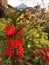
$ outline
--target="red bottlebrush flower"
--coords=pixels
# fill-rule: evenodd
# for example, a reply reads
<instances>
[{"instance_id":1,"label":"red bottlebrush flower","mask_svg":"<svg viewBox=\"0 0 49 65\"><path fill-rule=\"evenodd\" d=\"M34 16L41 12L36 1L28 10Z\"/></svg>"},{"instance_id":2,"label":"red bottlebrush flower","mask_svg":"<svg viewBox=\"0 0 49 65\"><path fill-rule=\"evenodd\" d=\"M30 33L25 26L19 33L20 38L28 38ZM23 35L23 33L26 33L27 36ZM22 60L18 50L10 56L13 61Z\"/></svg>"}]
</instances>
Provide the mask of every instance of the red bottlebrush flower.
<instances>
[{"instance_id":1,"label":"red bottlebrush flower","mask_svg":"<svg viewBox=\"0 0 49 65\"><path fill-rule=\"evenodd\" d=\"M15 47L13 48L21 49L22 48L22 44L21 44L20 40L15 40Z\"/></svg>"},{"instance_id":2,"label":"red bottlebrush flower","mask_svg":"<svg viewBox=\"0 0 49 65\"><path fill-rule=\"evenodd\" d=\"M0 62L2 62L2 57L0 57Z\"/></svg>"},{"instance_id":3,"label":"red bottlebrush flower","mask_svg":"<svg viewBox=\"0 0 49 65\"><path fill-rule=\"evenodd\" d=\"M44 61L48 64L46 65L49 65L49 59L47 57Z\"/></svg>"},{"instance_id":4,"label":"red bottlebrush flower","mask_svg":"<svg viewBox=\"0 0 49 65\"><path fill-rule=\"evenodd\" d=\"M45 50L44 48L39 48L39 52L44 55L45 55L44 49Z\"/></svg>"},{"instance_id":5,"label":"red bottlebrush flower","mask_svg":"<svg viewBox=\"0 0 49 65\"><path fill-rule=\"evenodd\" d=\"M17 49L22 51L22 47L24 42L22 41L24 40L10 40L7 45L6 51L6 55L10 56L11 57L12 56L12 52L13 50L11 49ZM19 51L19 53L20 53L20 52Z\"/></svg>"},{"instance_id":6,"label":"red bottlebrush flower","mask_svg":"<svg viewBox=\"0 0 49 65\"><path fill-rule=\"evenodd\" d=\"M15 47L15 45L14 40L10 40L7 45L7 49L8 47L11 48L9 47L13 48Z\"/></svg>"},{"instance_id":7,"label":"red bottlebrush flower","mask_svg":"<svg viewBox=\"0 0 49 65\"><path fill-rule=\"evenodd\" d=\"M15 57L18 58L18 59L23 57L24 56L24 52L23 48L21 49L19 49L17 53L16 51Z\"/></svg>"},{"instance_id":8,"label":"red bottlebrush flower","mask_svg":"<svg viewBox=\"0 0 49 65\"><path fill-rule=\"evenodd\" d=\"M44 49L45 50L44 48L39 48L38 51L36 51L37 56L41 57L41 53L43 55L45 55Z\"/></svg>"},{"instance_id":9,"label":"red bottlebrush flower","mask_svg":"<svg viewBox=\"0 0 49 65\"><path fill-rule=\"evenodd\" d=\"M20 39L20 43L21 43L23 47L24 44L24 40L22 39Z\"/></svg>"},{"instance_id":10,"label":"red bottlebrush flower","mask_svg":"<svg viewBox=\"0 0 49 65\"><path fill-rule=\"evenodd\" d=\"M47 57L49 60L49 49L46 50Z\"/></svg>"},{"instance_id":11,"label":"red bottlebrush flower","mask_svg":"<svg viewBox=\"0 0 49 65\"><path fill-rule=\"evenodd\" d=\"M20 54L21 57L25 56L24 55L24 49L23 48L18 50Z\"/></svg>"},{"instance_id":12,"label":"red bottlebrush flower","mask_svg":"<svg viewBox=\"0 0 49 65\"><path fill-rule=\"evenodd\" d=\"M39 56L41 58L49 65L49 49L41 48L36 52L37 56ZM44 55L42 56L41 56L42 53ZM44 53L44 51L45 51L45 52ZM41 53L41 54L40 54L40 53Z\"/></svg>"},{"instance_id":13,"label":"red bottlebrush flower","mask_svg":"<svg viewBox=\"0 0 49 65\"><path fill-rule=\"evenodd\" d=\"M22 39L22 33L25 31L22 29L20 29L17 34L21 37L19 38Z\"/></svg>"},{"instance_id":14,"label":"red bottlebrush flower","mask_svg":"<svg viewBox=\"0 0 49 65\"><path fill-rule=\"evenodd\" d=\"M41 57L40 53L38 52L40 51L36 51L36 55L39 57Z\"/></svg>"},{"instance_id":15,"label":"red bottlebrush flower","mask_svg":"<svg viewBox=\"0 0 49 65\"><path fill-rule=\"evenodd\" d=\"M12 49L11 48L7 48L5 52L6 55L10 57L12 56Z\"/></svg>"},{"instance_id":16,"label":"red bottlebrush flower","mask_svg":"<svg viewBox=\"0 0 49 65\"><path fill-rule=\"evenodd\" d=\"M10 40L7 45L6 49L5 54L10 57L12 56L12 52L13 50L11 49L14 49L14 41L12 40Z\"/></svg>"},{"instance_id":17,"label":"red bottlebrush flower","mask_svg":"<svg viewBox=\"0 0 49 65\"><path fill-rule=\"evenodd\" d=\"M11 26L6 26L5 28L6 32L6 35L10 36L13 35L11 36L15 35L16 29L15 27Z\"/></svg>"}]
</instances>

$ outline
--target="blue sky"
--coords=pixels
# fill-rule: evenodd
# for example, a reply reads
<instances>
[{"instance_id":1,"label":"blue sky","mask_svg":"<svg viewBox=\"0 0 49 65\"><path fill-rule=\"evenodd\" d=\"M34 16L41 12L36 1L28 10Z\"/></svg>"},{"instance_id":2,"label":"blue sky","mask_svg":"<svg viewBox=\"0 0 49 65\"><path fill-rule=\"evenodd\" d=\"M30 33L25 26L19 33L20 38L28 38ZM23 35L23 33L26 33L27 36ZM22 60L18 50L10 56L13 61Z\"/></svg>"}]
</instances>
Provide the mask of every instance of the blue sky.
<instances>
[{"instance_id":1,"label":"blue sky","mask_svg":"<svg viewBox=\"0 0 49 65\"><path fill-rule=\"evenodd\" d=\"M42 6L40 7L44 7L42 5L42 2L41 0L37 0L33 1L35 0L29 0L31 1L27 0L28 1L22 0L24 1L20 0L8 0L8 4L9 4L14 7L15 7L21 4L22 3L23 3L29 7L33 7L38 4L39 4ZM44 4L46 8L47 7L49 2L49 0L44 0Z\"/></svg>"}]
</instances>

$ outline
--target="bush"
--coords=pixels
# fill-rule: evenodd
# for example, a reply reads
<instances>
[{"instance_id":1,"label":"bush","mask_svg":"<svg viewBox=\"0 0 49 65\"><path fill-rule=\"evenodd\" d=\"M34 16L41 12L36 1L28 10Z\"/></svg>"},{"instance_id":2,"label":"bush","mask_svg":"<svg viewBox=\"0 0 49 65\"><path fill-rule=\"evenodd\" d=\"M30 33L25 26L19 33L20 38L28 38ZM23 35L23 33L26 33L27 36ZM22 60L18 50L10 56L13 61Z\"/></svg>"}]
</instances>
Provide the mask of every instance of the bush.
<instances>
[{"instance_id":1,"label":"bush","mask_svg":"<svg viewBox=\"0 0 49 65\"><path fill-rule=\"evenodd\" d=\"M47 26L48 28L48 25L47 24L49 20L48 16L49 18L48 12L44 13L40 12L36 11L38 12L33 12L33 10L27 9L26 10L11 12L7 12L9 13L8 18L1 18L0 21L0 64L5 65L49 65L49 44L48 35L49 33L45 32Z\"/></svg>"}]
</instances>

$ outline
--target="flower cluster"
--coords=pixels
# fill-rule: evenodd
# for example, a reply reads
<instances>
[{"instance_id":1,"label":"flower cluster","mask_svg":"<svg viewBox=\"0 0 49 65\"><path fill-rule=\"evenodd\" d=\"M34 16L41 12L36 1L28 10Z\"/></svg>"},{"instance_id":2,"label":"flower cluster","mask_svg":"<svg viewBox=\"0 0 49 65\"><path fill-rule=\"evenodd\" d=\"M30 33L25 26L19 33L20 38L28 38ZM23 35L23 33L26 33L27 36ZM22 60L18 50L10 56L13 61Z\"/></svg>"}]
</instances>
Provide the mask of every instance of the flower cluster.
<instances>
[{"instance_id":1,"label":"flower cluster","mask_svg":"<svg viewBox=\"0 0 49 65\"><path fill-rule=\"evenodd\" d=\"M22 58L24 55L24 48L23 50L24 41L22 35L22 34L24 31L25 30L21 29L17 32L17 29L15 27L11 26L7 26L5 27L6 35L6 39L10 40L9 41L7 44L7 45L5 53L7 56L12 57L14 54L14 58L17 58L18 60L22 59ZM20 37L20 39L16 39L14 38L16 34Z\"/></svg>"},{"instance_id":2,"label":"flower cluster","mask_svg":"<svg viewBox=\"0 0 49 65\"><path fill-rule=\"evenodd\" d=\"M37 56L41 58L49 65L49 48L47 49L43 48L39 48L38 51L36 51Z\"/></svg>"}]
</instances>

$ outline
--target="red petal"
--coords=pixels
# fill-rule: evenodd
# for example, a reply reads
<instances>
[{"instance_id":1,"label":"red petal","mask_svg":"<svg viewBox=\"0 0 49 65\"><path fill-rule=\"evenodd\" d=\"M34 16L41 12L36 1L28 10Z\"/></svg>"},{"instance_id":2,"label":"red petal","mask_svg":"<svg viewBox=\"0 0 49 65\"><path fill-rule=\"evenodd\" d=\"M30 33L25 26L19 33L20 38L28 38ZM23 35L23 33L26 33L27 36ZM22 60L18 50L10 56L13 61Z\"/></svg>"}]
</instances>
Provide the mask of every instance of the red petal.
<instances>
[{"instance_id":1,"label":"red petal","mask_svg":"<svg viewBox=\"0 0 49 65\"><path fill-rule=\"evenodd\" d=\"M47 54L47 58L49 58L49 49L47 49L46 52Z\"/></svg>"}]
</instances>

